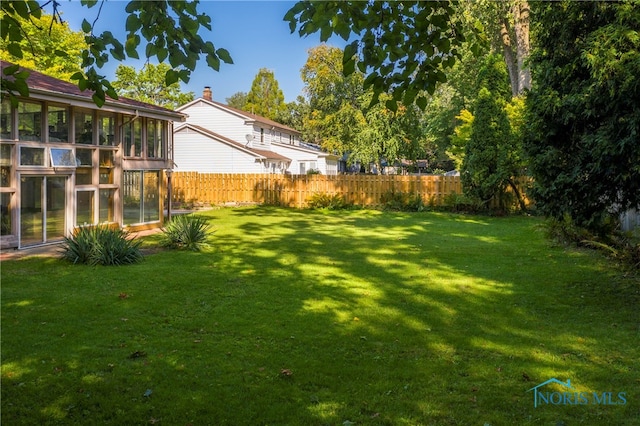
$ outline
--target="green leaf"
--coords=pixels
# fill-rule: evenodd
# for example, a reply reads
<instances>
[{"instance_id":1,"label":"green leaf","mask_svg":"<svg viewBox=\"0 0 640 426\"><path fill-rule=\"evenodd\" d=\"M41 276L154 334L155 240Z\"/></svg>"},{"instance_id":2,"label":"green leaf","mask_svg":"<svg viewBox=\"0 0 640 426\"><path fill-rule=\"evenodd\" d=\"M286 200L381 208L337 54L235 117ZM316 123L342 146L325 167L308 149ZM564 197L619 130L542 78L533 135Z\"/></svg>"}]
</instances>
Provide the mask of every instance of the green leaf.
<instances>
[{"instance_id":1,"label":"green leaf","mask_svg":"<svg viewBox=\"0 0 640 426\"><path fill-rule=\"evenodd\" d=\"M348 61L343 64L343 73L346 77L347 76L351 75L355 70L355 65L356 63L352 56Z\"/></svg>"},{"instance_id":2,"label":"green leaf","mask_svg":"<svg viewBox=\"0 0 640 426\"><path fill-rule=\"evenodd\" d=\"M130 1L125 8L125 11L128 13L132 13L137 10L140 9L141 3L140 1Z\"/></svg>"},{"instance_id":3,"label":"green leaf","mask_svg":"<svg viewBox=\"0 0 640 426\"><path fill-rule=\"evenodd\" d=\"M168 69L165 75L165 86L169 86L177 82L179 78L179 76L178 72L172 69Z\"/></svg>"},{"instance_id":4,"label":"green leaf","mask_svg":"<svg viewBox=\"0 0 640 426\"><path fill-rule=\"evenodd\" d=\"M104 92L101 97L98 93L94 93L92 97L93 102L100 108L104 105L105 101L104 94Z\"/></svg>"},{"instance_id":5,"label":"green leaf","mask_svg":"<svg viewBox=\"0 0 640 426\"><path fill-rule=\"evenodd\" d=\"M219 71L220 63L220 61L217 56L213 55L207 55L207 56L206 60L209 67L216 71Z\"/></svg>"},{"instance_id":6,"label":"green leaf","mask_svg":"<svg viewBox=\"0 0 640 426\"><path fill-rule=\"evenodd\" d=\"M126 21L126 31L130 32L134 32L138 30L139 29L141 25L141 21L140 20L135 14L130 14L132 15L129 15Z\"/></svg>"},{"instance_id":7,"label":"green leaf","mask_svg":"<svg viewBox=\"0 0 640 426\"><path fill-rule=\"evenodd\" d=\"M425 110L427 106L428 102L427 98L423 97L425 96L421 96L417 98L415 102L416 104L421 110Z\"/></svg>"},{"instance_id":8,"label":"green leaf","mask_svg":"<svg viewBox=\"0 0 640 426\"><path fill-rule=\"evenodd\" d=\"M125 50L127 54L128 57L132 58L139 59L139 57L136 49L139 43L139 36L135 35L135 36L128 37L125 43Z\"/></svg>"},{"instance_id":9,"label":"green leaf","mask_svg":"<svg viewBox=\"0 0 640 426\"><path fill-rule=\"evenodd\" d=\"M398 106L396 101L392 99L388 100L385 103L386 108L392 111L393 112L397 112Z\"/></svg>"},{"instance_id":10,"label":"green leaf","mask_svg":"<svg viewBox=\"0 0 640 426\"><path fill-rule=\"evenodd\" d=\"M332 28L327 24L327 25L322 26L321 31L320 38L321 42L326 42L331 36L333 32Z\"/></svg>"},{"instance_id":11,"label":"green leaf","mask_svg":"<svg viewBox=\"0 0 640 426\"><path fill-rule=\"evenodd\" d=\"M83 19L81 26L82 31L87 34L92 32L92 27L90 23L85 19Z\"/></svg>"},{"instance_id":12,"label":"green leaf","mask_svg":"<svg viewBox=\"0 0 640 426\"><path fill-rule=\"evenodd\" d=\"M19 71L19 65L12 65L7 67L6 67L2 70L3 74L8 75L12 75Z\"/></svg>"},{"instance_id":13,"label":"green leaf","mask_svg":"<svg viewBox=\"0 0 640 426\"><path fill-rule=\"evenodd\" d=\"M150 58L156 55L157 54L157 50L156 46L152 43L148 43L146 47L146 49L145 53L147 58Z\"/></svg>"},{"instance_id":14,"label":"green leaf","mask_svg":"<svg viewBox=\"0 0 640 426\"><path fill-rule=\"evenodd\" d=\"M228 64L232 64L234 63L229 53L226 49L222 48L216 50L216 53L219 59Z\"/></svg>"},{"instance_id":15,"label":"green leaf","mask_svg":"<svg viewBox=\"0 0 640 426\"><path fill-rule=\"evenodd\" d=\"M88 81L84 78L82 78L78 80L78 87L81 91L85 91L88 87Z\"/></svg>"},{"instance_id":16,"label":"green leaf","mask_svg":"<svg viewBox=\"0 0 640 426\"><path fill-rule=\"evenodd\" d=\"M10 54L16 58L21 59L23 58L23 55L21 47L18 43L11 43L7 45L7 50Z\"/></svg>"},{"instance_id":17,"label":"green leaf","mask_svg":"<svg viewBox=\"0 0 640 426\"><path fill-rule=\"evenodd\" d=\"M167 57L168 55L168 51L166 48L162 47L157 49L157 57L159 62L163 62Z\"/></svg>"}]
</instances>

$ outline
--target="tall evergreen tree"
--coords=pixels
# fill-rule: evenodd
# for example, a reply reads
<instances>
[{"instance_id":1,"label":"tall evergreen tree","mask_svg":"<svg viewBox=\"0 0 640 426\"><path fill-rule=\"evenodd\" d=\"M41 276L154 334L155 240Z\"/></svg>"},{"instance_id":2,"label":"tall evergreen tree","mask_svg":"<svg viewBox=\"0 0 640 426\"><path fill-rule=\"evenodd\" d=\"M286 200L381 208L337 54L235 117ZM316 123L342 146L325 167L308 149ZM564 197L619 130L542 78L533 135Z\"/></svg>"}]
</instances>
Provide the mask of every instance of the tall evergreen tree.
<instances>
[{"instance_id":1,"label":"tall evergreen tree","mask_svg":"<svg viewBox=\"0 0 640 426\"><path fill-rule=\"evenodd\" d=\"M640 109L637 104L640 97L640 2L636 0L615 2L570 2L535 3L536 28L535 33L536 47L532 56L533 87L527 98L528 120L527 136L524 142L534 180L534 194L536 205L547 215L557 218L568 216L578 225L597 231L605 230L609 216L632 207L640 207Z\"/></svg>"}]
</instances>

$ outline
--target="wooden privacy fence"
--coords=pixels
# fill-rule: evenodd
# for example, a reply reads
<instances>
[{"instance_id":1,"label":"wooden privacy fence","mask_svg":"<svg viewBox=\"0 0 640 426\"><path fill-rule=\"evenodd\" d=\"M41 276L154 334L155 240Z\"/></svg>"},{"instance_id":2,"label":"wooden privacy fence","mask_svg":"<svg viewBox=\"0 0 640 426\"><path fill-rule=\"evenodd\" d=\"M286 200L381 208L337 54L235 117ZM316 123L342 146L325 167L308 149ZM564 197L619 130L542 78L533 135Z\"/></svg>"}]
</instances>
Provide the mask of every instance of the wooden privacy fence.
<instances>
[{"instance_id":1,"label":"wooden privacy fence","mask_svg":"<svg viewBox=\"0 0 640 426\"><path fill-rule=\"evenodd\" d=\"M302 208L307 206L307 201L315 194L341 194L346 202L367 207L380 206L382 195L392 192L399 192L419 195L427 203L438 206L444 204L446 195L454 193L461 194L462 190L460 176L413 176L391 175L293 175L267 174L206 174L195 172L175 172L172 176L172 203L195 203L217 205L232 203L258 203Z\"/></svg>"}]
</instances>

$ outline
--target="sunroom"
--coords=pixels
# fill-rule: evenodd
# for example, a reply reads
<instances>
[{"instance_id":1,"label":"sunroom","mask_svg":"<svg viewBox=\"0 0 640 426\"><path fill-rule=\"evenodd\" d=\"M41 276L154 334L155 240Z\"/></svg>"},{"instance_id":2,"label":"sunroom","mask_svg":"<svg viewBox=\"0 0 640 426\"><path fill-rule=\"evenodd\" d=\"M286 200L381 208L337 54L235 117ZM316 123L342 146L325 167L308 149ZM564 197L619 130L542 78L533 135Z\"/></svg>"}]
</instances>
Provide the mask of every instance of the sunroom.
<instances>
[{"instance_id":1,"label":"sunroom","mask_svg":"<svg viewBox=\"0 0 640 426\"><path fill-rule=\"evenodd\" d=\"M165 172L172 167L171 153L173 121L184 121L186 115L163 108L127 99L107 100L101 109L96 107L89 92L82 92L73 84L55 79L30 70L30 97L18 99L17 105L11 102L9 96L2 94L0 117L0 212L1 218L0 243L3 248L13 247L22 248L58 242L78 227L105 224L137 230L162 226L166 183ZM11 64L2 61L2 68Z\"/></svg>"}]
</instances>

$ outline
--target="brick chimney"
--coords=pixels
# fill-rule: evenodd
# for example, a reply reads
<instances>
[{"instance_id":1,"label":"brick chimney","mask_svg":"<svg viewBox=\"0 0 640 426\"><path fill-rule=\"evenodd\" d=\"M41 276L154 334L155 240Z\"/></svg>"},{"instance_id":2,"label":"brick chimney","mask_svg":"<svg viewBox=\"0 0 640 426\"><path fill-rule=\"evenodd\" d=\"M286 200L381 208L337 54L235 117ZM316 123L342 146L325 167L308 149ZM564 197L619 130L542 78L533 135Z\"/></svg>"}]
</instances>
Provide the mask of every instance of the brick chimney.
<instances>
[{"instance_id":1,"label":"brick chimney","mask_svg":"<svg viewBox=\"0 0 640 426\"><path fill-rule=\"evenodd\" d=\"M206 100L211 101L212 101L212 91L210 87L211 86L205 86L202 97Z\"/></svg>"}]
</instances>

